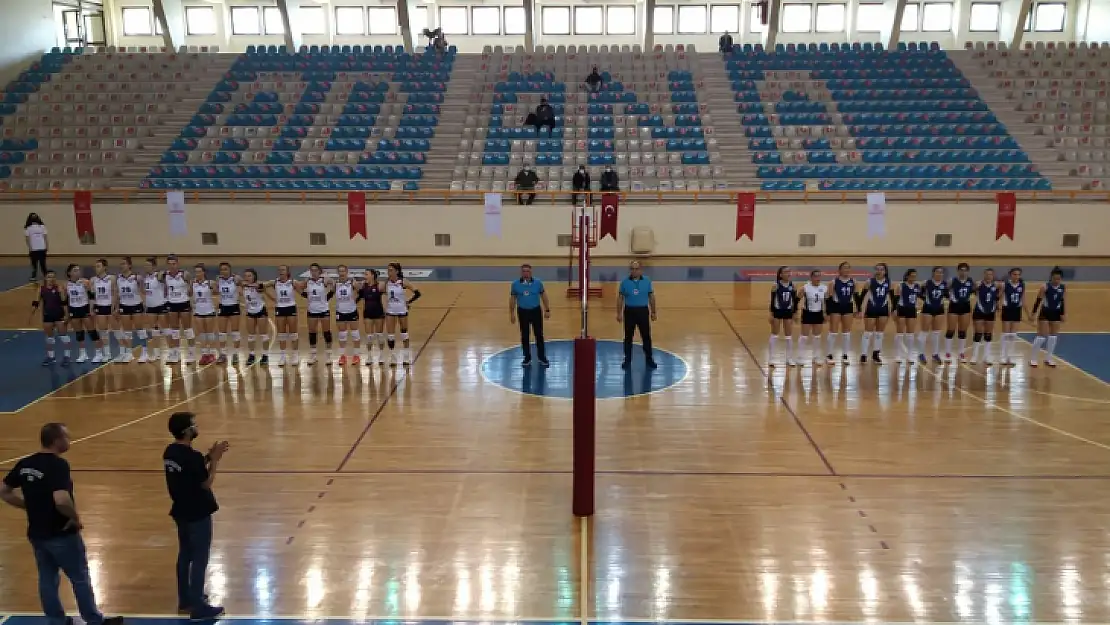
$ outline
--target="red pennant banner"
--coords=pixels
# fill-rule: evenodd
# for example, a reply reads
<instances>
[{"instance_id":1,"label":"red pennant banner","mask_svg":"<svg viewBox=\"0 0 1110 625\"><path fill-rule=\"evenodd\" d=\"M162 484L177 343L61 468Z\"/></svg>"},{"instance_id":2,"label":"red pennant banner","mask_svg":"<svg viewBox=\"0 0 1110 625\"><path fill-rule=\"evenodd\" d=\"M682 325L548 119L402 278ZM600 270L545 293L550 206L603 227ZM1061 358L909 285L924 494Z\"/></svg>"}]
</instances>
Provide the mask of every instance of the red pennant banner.
<instances>
[{"instance_id":1,"label":"red pennant banner","mask_svg":"<svg viewBox=\"0 0 1110 625\"><path fill-rule=\"evenodd\" d=\"M998 210L996 224L996 242L1006 235L1012 242L1014 238L1017 205L1016 198L1016 194L1011 192L997 193Z\"/></svg>"},{"instance_id":2,"label":"red pennant banner","mask_svg":"<svg viewBox=\"0 0 1110 625\"><path fill-rule=\"evenodd\" d=\"M754 227L756 200L755 193L744 192L738 194L737 214L736 223L736 240L738 241L745 236L750 240L754 240Z\"/></svg>"},{"instance_id":3,"label":"red pennant banner","mask_svg":"<svg viewBox=\"0 0 1110 625\"><path fill-rule=\"evenodd\" d=\"M361 236L367 238L366 199L365 193L360 191L348 193L348 209L349 235L352 240L357 236Z\"/></svg>"},{"instance_id":4,"label":"red pennant banner","mask_svg":"<svg viewBox=\"0 0 1110 625\"><path fill-rule=\"evenodd\" d=\"M95 235L91 206L92 197L90 191L75 191L73 199L75 221L77 234L79 239L83 239L87 237L94 237Z\"/></svg>"},{"instance_id":5,"label":"red pennant banner","mask_svg":"<svg viewBox=\"0 0 1110 625\"><path fill-rule=\"evenodd\" d=\"M601 240L610 234L615 242L617 239L617 229L619 210L619 194L607 193L602 195L602 211L600 220L599 237Z\"/></svg>"}]
</instances>

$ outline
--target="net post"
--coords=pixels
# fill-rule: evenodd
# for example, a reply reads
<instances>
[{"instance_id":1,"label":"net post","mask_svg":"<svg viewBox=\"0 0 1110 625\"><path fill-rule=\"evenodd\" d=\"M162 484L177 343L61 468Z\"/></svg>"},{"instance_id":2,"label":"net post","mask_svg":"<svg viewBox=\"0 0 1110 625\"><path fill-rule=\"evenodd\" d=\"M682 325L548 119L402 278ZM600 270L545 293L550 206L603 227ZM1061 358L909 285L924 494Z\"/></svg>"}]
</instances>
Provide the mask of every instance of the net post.
<instances>
[{"instance_id":1,"label":"net post","mask_svg":"<svg viewBox=\"0 0 1110 625\"><path fill-rule=\"evenodd\" d=\"M596 341L593 337L581 336L574 339L574 367L572 408L573 418L573 473L572 506L573 514L578 517L588 517L594 515L595 505L595 434L596 400L595 394L596 356Z\"/></svg>"}]
</instances>

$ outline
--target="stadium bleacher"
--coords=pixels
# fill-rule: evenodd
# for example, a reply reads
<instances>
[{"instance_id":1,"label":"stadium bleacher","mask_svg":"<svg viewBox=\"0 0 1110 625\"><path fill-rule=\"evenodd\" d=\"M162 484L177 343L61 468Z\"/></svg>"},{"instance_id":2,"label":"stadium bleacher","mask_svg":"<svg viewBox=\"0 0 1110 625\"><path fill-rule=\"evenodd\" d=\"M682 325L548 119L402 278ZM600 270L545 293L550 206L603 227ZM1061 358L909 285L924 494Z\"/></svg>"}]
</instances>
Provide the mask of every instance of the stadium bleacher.
<instances>
[{"instance_id":1,"label":"stadium bleacher","mask_svg":"<svg viewBox=\"0 0 1110 625\"><path fill-rule=\"evenodd\" d=\"M393 46L311 46L292 53L274 46L250 46L245 53L85 50L53 50L7 86L0 108L0 187L15 190L138 188L212 190L513 191L512 179L526 162L536 167L543 189L570 192L573 173L582 164L596 177L605 165L616 168L624 189L634 191L696 191L758 188L767 191L1031 191L1052 189L1057 178L1068 188L1100 189L1110 182L1110 116L1105 99L1110 47L1035 45L1016 53L995 45L945 53L935 44L908 43L890 51L873 44L778 45L773 51L745 43L721 55L668 46L645 52L637 46L551 46L531 52L490 48L480 55L407 51ZM552 136L523 124L542 97L549 100L558 116ZM594 65L604 74L604 86L594 94L582 82Z\"/></svg>"}]
</instances>

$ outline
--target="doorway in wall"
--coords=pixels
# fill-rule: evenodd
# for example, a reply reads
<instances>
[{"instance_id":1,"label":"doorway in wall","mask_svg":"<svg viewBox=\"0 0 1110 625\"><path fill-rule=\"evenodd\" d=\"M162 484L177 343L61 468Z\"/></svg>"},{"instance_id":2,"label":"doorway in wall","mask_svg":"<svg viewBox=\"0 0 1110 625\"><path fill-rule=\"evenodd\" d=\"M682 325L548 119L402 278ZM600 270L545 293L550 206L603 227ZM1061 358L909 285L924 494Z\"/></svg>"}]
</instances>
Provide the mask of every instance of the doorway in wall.
<instances>
[{"instance_id":1,"label":"doorway in wall","mask_svg":"<svg viewBox=\"0 0 1110 625\"><path fill-rule=\"evenodd\" d=\"M67 47L73 48L91 45L98 46L106 45L106 33L103 6L98 2L93 2L86 0L55 0L53 7L55 17L57 45L62 48Z\"/></svg>"}]
</instances>

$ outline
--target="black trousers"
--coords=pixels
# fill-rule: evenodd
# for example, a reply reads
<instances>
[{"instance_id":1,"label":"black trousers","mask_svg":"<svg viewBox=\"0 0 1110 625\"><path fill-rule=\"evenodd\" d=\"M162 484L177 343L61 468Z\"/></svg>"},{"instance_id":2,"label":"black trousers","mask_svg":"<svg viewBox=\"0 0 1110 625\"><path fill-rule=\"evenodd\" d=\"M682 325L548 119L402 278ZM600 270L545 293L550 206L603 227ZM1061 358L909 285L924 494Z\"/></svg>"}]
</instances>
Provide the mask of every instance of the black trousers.
<instances>
[{"instance_id":1,"label":"black trousers","mask_svg":"<svg viewBox=\"0 0 1110 625\"><path fill-rule=\"evenodd\" d=\"M44 277L47 270L46 268L47 250L37 250L35 251L29 251L29 256L32 269L32 275L36 275L37 272L41 271L41 273Z\"/></svg>"},{"instance_id":2,"label":"black trousers","mask_svg":"<svg viewBox=\"0 0 1110 625\"><path fill-rule=\"evenodd\" d=\"M577 206L580 198L584 195L588 206L592 206L592 200L590 192L580 189L575 189L571 196L571 204Z\"/></svg>"},{"instance_id":3,"label":"black trousers","mask_svg":"<svg viewBox=\"0 0 1110 625\"><path fill-rule=\"evenodd\" d=\"M552 137L554 125L553 122L546 122L542 123L536 123L534 126L538 134L542 133L542 128L547 127L548 130L547 135L550 139Z\"/></svg>"},{"instance_id":4,"label":"black trousers","mask_svg":"<svg viewBox=\"0 0 1110 625\"><path fill-rule=\"evenodd\" d=\"M626 361L631 361L634 334L638 328L640 335L646 361L653 361L650 319L650 307L630 307L626 306L624 310L624 357Z\"/></svg>"},{"instance_id":5,"label":"black trousers","mask_svg":"<svg viewBox=\"0 0 1110 625\"><path fill-rule=\"evenodd\" d=\"M517 199L518 205L532 205L536 197L536 193L531 190L518 190Z\"/></svg>"},{"instance_id":6,"label":"black trousers","mask_svg":"<svg viewBox=\"0 0 1110 625\"><path fill-rule=\"evenodd\" d=\"M520 328L523 356L525 360L531 360L530 333L534 333L536 341L536 349L539 360L546 361L546 357L543 330L543 317L542 306L531 309L517 308L517 315Z\"/></svg>"}]
</instances>

